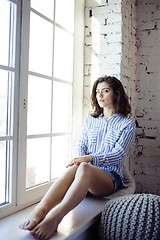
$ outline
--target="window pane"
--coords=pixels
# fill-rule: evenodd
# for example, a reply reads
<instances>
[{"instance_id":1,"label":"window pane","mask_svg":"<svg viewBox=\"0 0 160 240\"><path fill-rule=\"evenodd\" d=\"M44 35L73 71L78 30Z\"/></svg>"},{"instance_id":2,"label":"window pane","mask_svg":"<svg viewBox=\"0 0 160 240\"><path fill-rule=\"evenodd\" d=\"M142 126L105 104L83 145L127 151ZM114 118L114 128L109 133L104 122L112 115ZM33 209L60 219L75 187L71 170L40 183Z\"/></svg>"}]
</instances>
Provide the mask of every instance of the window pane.
<instances>
[{"instance_id":1,"label":"window pane","mask_svg":"<svg viewBox=\"0 0 160 240\"><path fill-rule=\"evenodd\" d=\"M60 29L57 26L55 29L55 41L54 60L54 76L57 78L69 81L72 81L73 73L73 36Z\"/></svg>"},{"instance_id":2,"label":"window pane","mask_svg":"<svg viewBox=\"0 0 160 240\"><path fill-rule=\"evenodd\" d=\"M28 109L27 130L27 134L37 134L48 133L50 132L51 118L51 89L52 83L51 85L51 80L41 78L33 76L30 75L28 81Z\"/></svg>"},{"instance_id":3,"label":"window pane","mask_svg":"<svg viewBox=\"0 0 160 240\"><path fill-rule=\"evenodd\" d=\"M55 21L59 24L66 28L68 30L72 32L73 32L74 26L74 0L56 0L56 8Z\"/></svg>"},{"instance_id":4,"label":"window pane","mask_svg":"<svg viewBox=\"0 0 160 240\"><path fill-rule=\"evenodd\" d=\"M1 169L0 173L1 171L0 176L0 204L4 203L5 201L5 176L6 170L5 172L6 166L6 145L4 141L2 142L0 142L0 171Z\"/></svg>"},{"instance_id":5,"label":"window pane","mask_svg":"<svg viewBox=\"0 0 160 240\"><path fill-rule=\"evenodd\" d=\"M54 0L31 0L31 7L33 8L47 17L53 20L54 14Z\"/></svg>"},{"instance_id":6,"label":"window pane","mask_svg":"<svg viewBox=\"0 0 160 240\"><path fill-rule=\"evenodd\" d=\"M0 136L11 135L12 133L12 122L13 104L13 98L14 80L14 73L3 70L0 70Z\"/></svg>"},{"instance_id":7,"label":"window pane","mask_svg":"<svg viewBox=\"0 0 160 240\"><path fill-rule=\"evenodd\" d=\"M53 131L54 133L61 132L67 132L71 131L72 104L72 86L67 84L61 83L55 81L53 85Z\"/></svg>"},{"instance_id":8,"label":"window pane","mask_svg":"<svg viewBox=\"0 0 160 240\"><path fill-rule=\"evenodd\" d=\"M31 11L30 22L30 39L29 60L29 71L31 71L35 72L49 76L52 76L52 58L53 38L53 24L40 17L32 12Z\"/></svg>"},{"instance_id":9,"label":"window pane","mask_svg":"<svg viewBox=\"0 0 160 240\"><path fill-rule=\"evenodd\" d=\"M15 31L16 13L16 6L8 1L4 0L1 0L0 3L0 30L1 34L0 39L0 64L2 65L14 67L14 63L15 47Z\"/></svg>"},{"instance_id":10,"label":"window pane","mask_svg":"<svg viewBox=\"0 0 160 240\"><path fill-rule=\"evenodd\" d=\"M53 137L52 142L52 179L59 177L65 170L68 163L69 163L70 159L70 147L71 143L70 138L69 136L55 136L57 137Z\"/></svg>"},{"instance_id":11,"label":"window pane","mask_svg":"<svg viewBox=\"0 0 160 240\"><path fill-rule=\"evenodd\" d=\"M34 139L28 139L27 142L27 162L26 181L26 188L29 188L49 181L49 172L50 152L50 139L48 138L38 138Z\"/></svg>"},{"instance_id":12,"label":"window pane","mask_svg":"<svg viewBox=\"0 0 160 240\"><path fill-rule=\"evenodd\" d=\"M0 204L9 202L9 175L10 163L12 156L12 145L10 141L0 141Z\"/></svg>"}]
</instances>

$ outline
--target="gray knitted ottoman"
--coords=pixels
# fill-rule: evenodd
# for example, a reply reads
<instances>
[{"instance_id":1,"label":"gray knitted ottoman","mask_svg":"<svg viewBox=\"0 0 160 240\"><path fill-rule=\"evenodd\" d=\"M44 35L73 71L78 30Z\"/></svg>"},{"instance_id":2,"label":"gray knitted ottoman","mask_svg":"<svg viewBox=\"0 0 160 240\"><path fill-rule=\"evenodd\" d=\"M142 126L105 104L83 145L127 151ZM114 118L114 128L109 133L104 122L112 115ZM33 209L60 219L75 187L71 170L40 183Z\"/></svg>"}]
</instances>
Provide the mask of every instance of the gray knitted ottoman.
<instances>
[{"instance_id":1,"label":"gray knitted ottoman","mask_svg":"<svg viewBox=\"0 0 160 240\"><path fill-rule=\"evenodd\" d=\"M112 200L108 201L102 213L100 231L101 239L110 240L160 240L160 196L155 195L151 194L135 194L133 195L129 195L112 199Z\"/></svg>"}]
</instances>

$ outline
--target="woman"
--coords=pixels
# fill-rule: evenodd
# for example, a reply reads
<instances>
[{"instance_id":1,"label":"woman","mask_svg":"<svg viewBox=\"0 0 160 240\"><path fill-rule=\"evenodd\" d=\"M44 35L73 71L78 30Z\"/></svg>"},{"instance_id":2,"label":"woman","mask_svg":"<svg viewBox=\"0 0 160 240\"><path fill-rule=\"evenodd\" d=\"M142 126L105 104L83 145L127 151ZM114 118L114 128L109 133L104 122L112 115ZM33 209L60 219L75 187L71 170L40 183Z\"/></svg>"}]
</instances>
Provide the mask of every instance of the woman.
<instances>
[{"instance_id":1,"label":"woman","mask_svg":"<svg viewBox=\"0 0 160 240\"><path fill-rule=\"evenodd\" d=\"M63 217L83 200L88 192L97 196L103 196L111 193L124 186L123 177L124 159L127 151L134 139L135 133L135 124L131 119L127 117L131 110L128 100L123 87L120 81L114 77L107 76L99 78L94 84L91 97L93 109L93 113L86 118L81 136L77 146L77 157L72 160L67 166L67 172L55 182L34 210L27 221L19 227L25 230L30 230L32 236L36 239L49 239L57 229L57 228Z\"/></svg>"}]
</instances>

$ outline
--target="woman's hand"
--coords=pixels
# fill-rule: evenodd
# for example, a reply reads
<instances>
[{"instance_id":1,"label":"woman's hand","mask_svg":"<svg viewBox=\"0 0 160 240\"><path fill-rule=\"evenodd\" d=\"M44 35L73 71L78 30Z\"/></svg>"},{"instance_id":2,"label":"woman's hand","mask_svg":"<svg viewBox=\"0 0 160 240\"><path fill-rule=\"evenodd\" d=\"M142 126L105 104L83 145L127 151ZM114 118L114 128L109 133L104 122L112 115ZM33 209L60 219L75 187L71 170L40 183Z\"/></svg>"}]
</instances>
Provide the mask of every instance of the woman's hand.
<instances>
[{"instance_id":1,"label":"woman's hand","mask_svg":"<svg viewBox=\"0 0 160 240\"><path fill-rule=\"evenodd\" d=\"M90 155L84 155L86 156L82 156L74 158L66 167L67 168L72 166L75 165L79 166L82 162L88 162L86 163L91 162L93 161L93 157Z\"/></svg>"}]
</instances>

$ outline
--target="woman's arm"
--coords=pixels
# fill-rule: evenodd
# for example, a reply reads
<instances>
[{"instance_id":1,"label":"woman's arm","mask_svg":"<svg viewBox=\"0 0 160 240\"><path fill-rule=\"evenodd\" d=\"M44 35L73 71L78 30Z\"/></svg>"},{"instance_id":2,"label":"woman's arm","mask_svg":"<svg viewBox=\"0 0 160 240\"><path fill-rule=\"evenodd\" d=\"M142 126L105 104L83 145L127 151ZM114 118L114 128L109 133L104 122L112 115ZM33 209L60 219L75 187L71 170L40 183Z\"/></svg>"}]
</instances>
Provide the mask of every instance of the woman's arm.
<instances>
[{"instance_id":1,"label":"woman's arm","mask_svg":"<svg viewBox=\"0 0 160 240\"><path fill-rule=\"evenodd\" d=\"M134 140L135 136L135 124L133 121L132 124L131 124L123 130L120 137L113 148L110 152L98 152L91 154L93 158L93 165L98 166L105 166L118 164L121 159L125 156L127 151L131 144Z\"/></svg>"}]
</instances>

